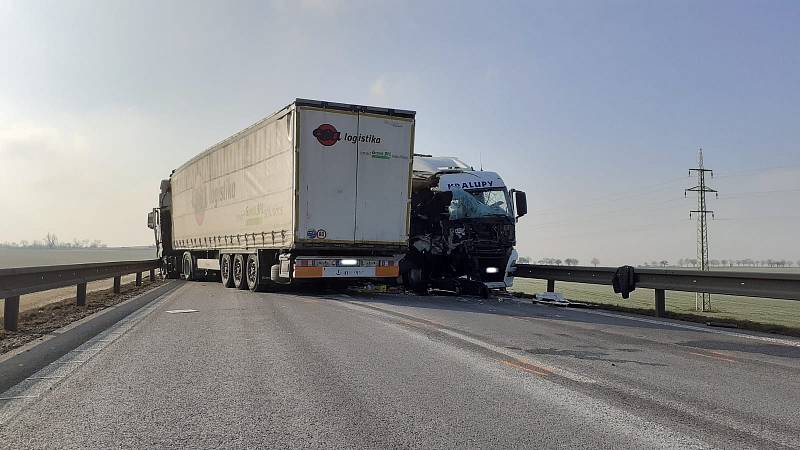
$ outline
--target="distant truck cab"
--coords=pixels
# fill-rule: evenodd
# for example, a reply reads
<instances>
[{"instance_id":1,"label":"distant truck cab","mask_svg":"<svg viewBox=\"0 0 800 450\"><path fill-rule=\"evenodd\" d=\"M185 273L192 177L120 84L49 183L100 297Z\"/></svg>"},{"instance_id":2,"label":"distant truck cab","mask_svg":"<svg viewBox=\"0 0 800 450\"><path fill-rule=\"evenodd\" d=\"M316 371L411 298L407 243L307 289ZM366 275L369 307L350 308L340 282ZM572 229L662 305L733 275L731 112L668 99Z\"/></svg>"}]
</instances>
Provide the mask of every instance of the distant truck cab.
<instances>
[{"instance_id":1,"label":"distant truck cab","mask_svg":"<svg viewBox=\"0 0 800 450\"><path fill-rule=\"evenodd\" d=\"M517 259L515 225L517 219L527 213L526 197L523 191L508 190L500 175L495 172L476 170L454 157L435 157L428 155L415 155L413 166L411 228L408 253L401 263L401 271L405 285L422 294L431 287L489 296L489 290L509 288L513 282L514 265Z\"/></svg>"}]
</instances>

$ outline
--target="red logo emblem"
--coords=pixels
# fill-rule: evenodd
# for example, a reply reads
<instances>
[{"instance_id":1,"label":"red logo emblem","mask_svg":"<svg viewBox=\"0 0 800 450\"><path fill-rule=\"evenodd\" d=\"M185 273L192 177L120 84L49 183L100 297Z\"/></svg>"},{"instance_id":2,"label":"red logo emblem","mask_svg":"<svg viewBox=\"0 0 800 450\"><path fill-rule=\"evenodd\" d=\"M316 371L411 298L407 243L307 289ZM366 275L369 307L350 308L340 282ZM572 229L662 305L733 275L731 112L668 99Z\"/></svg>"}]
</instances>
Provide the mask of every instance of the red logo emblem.
<instances>
[{"instance_id":1,"label":"red logo emblem","mask_svg":"<svg viewBox=\"0 0 800 450\"><path fill-rule=\"evenodd\" d=\"M321 125L313 131L313 136L324 146L331 146L340 140L340 134L334 126L326 123Z\"/></svg>"}]
</instances>

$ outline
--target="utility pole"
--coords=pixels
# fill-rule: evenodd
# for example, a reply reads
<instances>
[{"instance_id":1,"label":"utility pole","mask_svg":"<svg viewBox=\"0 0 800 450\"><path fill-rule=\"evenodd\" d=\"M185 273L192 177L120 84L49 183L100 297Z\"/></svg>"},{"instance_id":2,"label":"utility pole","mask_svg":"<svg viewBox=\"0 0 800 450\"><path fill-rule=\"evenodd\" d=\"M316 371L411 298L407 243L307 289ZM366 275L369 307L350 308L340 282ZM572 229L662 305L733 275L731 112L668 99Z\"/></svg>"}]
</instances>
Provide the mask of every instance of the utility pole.
<instances>
[{"instance_id":1,"label":"utility pole","mask_svg":"<svg viewBox=\"0 0 800 450\"><path fill-rule=\"evenodd\" d=\"M690 219L692 218L692 214L696 214L698 219L697 226L697 257L700 269L704 271L708 270L709 251L707 215L711 213L712 219L714 216L714 212L706 209L706 193L715 193L718 198L718 192L706 185L705 178L707 172L713 179L713 171L709 169L704 168L703 154L702 147L698 151L698 168L689 169L689 175L697 174L698 184L692 188L685 189L685 197L689 191L698 193L698 209L690 211ZM711 308L711 295L706 293L696 293L696 310L701 311L709 311Z\"/></svg>"}]
</instances>

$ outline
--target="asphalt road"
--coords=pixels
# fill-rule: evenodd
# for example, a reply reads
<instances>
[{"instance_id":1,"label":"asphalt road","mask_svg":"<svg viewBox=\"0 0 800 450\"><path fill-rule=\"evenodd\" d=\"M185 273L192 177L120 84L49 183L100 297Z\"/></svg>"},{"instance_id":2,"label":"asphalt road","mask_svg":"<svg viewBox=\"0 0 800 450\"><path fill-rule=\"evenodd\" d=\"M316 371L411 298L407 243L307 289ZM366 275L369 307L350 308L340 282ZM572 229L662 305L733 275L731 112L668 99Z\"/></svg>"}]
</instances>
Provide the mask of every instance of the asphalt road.
<instances>
[{"instance_id":1,"label":"asphalt road","mask_svg":"<svg viewBox=\"0 0 800 450\"><path fill-rule=\"evenodd\" d=\"M412 297L384 294L353 296L334 293L254 293L225 289L214 283L188 283L139 313L0 397L0 447L5 448L216 448L394 448L398 447L589 448L769 448L800 447L800 343L793 341L672 322L602 312L451 297ZM167 313L182 308L197 312Z\"/></svg>"}]
</instances>

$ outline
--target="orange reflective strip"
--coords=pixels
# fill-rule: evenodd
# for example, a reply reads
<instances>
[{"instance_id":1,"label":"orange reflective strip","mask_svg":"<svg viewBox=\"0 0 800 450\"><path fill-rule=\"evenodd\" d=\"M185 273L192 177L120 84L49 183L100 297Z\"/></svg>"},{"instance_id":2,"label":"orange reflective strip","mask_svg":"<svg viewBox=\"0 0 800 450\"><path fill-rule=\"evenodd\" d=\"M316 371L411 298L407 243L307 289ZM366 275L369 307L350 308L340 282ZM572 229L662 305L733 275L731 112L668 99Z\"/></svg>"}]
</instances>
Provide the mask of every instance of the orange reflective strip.
<instances>
[{"instance_id":1,"label":"orange reflective strip","mask_svg":"<svg viewBox=\"0 0 800 450\"><path fill-rule=\"evenodd\" d=\"M380 266L376 268L375 277L395 277L399 276L399 266Z\"/></svg>"},{"instance_id":2,"label":"orange reflective strip","mask_svg":"<svg viewBox=\"0 0 800 450\"><path fill-rule=\"evenodd\" d=\"M294 271L294 278L319 278L323 276L323 267L301 267L295 266Z\"/></svg>"}]
</instances>

